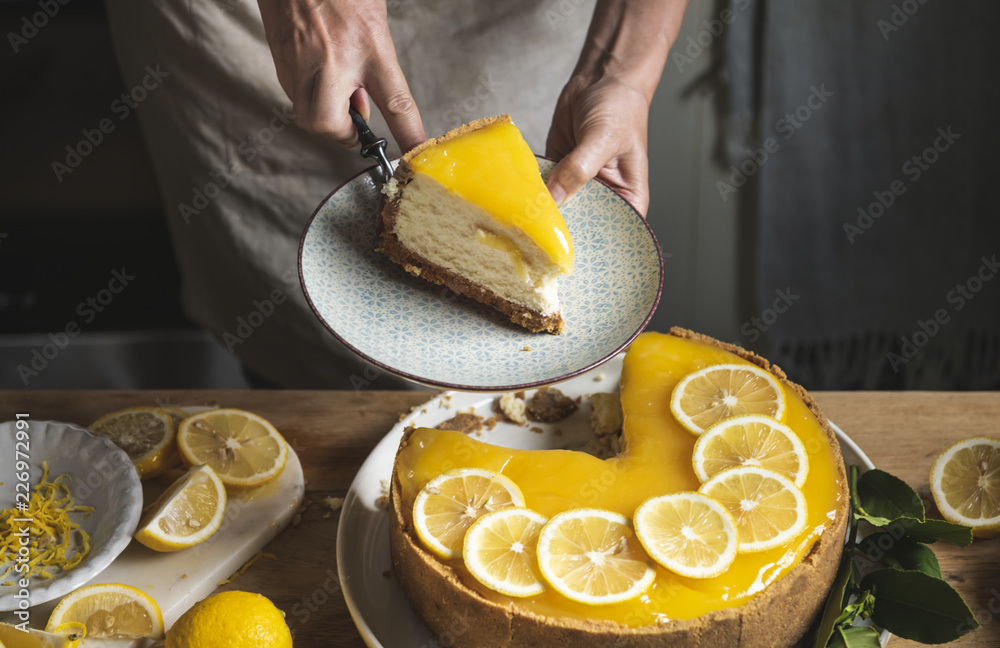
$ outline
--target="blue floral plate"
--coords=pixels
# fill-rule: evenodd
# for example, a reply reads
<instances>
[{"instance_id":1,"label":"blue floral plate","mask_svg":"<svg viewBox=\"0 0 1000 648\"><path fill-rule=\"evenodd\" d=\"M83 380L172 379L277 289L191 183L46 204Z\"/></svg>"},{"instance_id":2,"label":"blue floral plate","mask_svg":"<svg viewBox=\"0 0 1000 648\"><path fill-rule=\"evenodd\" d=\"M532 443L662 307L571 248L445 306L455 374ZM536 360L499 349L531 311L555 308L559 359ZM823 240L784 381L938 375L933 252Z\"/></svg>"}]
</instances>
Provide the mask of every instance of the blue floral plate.
<instances>
[{"instance_id":1,"label":"blue floral plate","mask_svg":"<svg viewBox=\"0 0 1000 648\"><path fill-rule=\"evenodd\" d=\"M369 172L360 173L329 195L312 216L302 236L299 252L299 271L304 293L315 314L338 340L368 362L407 379L427 385L466 391L501 391L523 389L565 380L609 360L627 346L647 325L657 305L662 287L662 255L652 230L629 203L600 181L591 181L562 210L573 240L575 255L573 275L560 280L560 298L567 330L561 335L527 332L493 309L412 276L378 251L374 229L381 198ZM555 163L539 157L540 172L547 178Z\"/></svg>"}]
</instances>

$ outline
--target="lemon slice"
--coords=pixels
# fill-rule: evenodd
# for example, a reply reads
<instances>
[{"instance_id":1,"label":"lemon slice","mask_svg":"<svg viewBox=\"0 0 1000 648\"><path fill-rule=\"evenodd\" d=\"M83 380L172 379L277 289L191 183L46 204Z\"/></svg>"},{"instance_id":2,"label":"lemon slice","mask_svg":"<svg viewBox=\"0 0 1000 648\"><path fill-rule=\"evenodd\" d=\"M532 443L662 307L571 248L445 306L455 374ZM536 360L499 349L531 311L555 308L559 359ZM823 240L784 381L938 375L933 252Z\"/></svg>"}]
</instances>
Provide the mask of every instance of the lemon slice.
<instances>
[{"instance_id":1,"label":"lemon slice","mask_svg":"<svg viewBox=\"0 0 1000 648\"><path fill-rule=\"evenodd\" d=\"M493 590L509 596L526 597L541 593L545 588L538 570L536 548L539 532L549 519L528 508L504 508L483 515L470 526L465 536L463 548L464 561L471 574L483 584Z\"/></svg>"},{"instance_id":2,"label":"lemon slice","mask_svg":"<svg viewBox=\"0 0 1000 648\"><path fill-rule=\"evenodd\" d=\"M57 629L51 633L35 629L30 629L26 632L12 625L0 622L0 647L9 648L75 648L79 645L84 633L81 625L71 631L67 628Z\"/></svg>"},{"instance_id":3,"label":"lemon slice","mask_svg":"<svg viewBox=\"0 0 1000 648\"><path fill-rule=\"evenodd\" d=\"M755 466L741 466L720 472L700 487L699 492L716 500L729 510L735 520L738 533L738 553L753 553L767 550L789 543L805 529L807 514L807 504L802 491L791 481L775 471Z\"/></svg>"},{"instance_id":4,"label":"lemon slice","mask_svg":"<svg viewBox=\"0 0 1000 648\"><path fill-rule=\"evenodd\" d=\"M804 444L790 427L770 417L759 415L744 415L724 420L711 427L698 437L693 451L693 468L699 480L703 483L722 470L743 465L759 466L773 470L792 480L797 487L801 488L807 476L809 464Z\"/></svg>"},{"instance_id":5,"label":"lemon slice","mask_svg":"<svg viewBox=\"0 0 1000 648\"><path fill-rule=\"evenodd\" d=\"M720 575L730 567L738 554L738 544L736 524L731 513L718 502L700 493L679 492L648 499L637 508L634 517L636 535L648 554L663 567L680 575L692 578L710 578Z\"/></svg>"},{"instance_id":6,"label":"lemon slice","mask_svg":"<svg viewBox=\"0 0 1000 648\"><path fill-rule=\"evenodd\" d=\"M972 527L974 536L984 538L996 536L1000 531L1000 439L985 437L973 437L955 443L938 456L931 470L930 481L932 496L943 517L948 521Z\"/></svg>"},{"instance_id":7,"label":"lemon slice","mask_svg":"<svg viewBox=\"0 0 1000 648\"><path fill-rule=\"evenodd\" d=\"M165 405L160 408L171 416L175 423L175 425L179 425L182 421L190 415L190 413L178 407L174 406Z\"/></svg>"},{"instance_id":8,"label":"lemon slice","mask_svg":"<svg viewBox=\"0 0 1000 648\"><path fill-rule=\"evenodd\" d=\"M170 415L160 408L142 406L123 409L103 415L89 426L94 433L108 438L129 456L141 478L154 477L170 467L170 461L175 455L175 425Z\"/></svg>"},{"instance_id":9,"label":"lemon slice","mask_svg":"<svg viewBox=\"0 0 1000 648\"><path fill-rule=\"evenodd\" d=\"M277 478L285 466L288 454L287 444L278 431L266 420L252 413L236 409L215 409L191 415L182 422L178 430L177 443L183 459L189 465L207 464L212 467L229 490L233 491L247 489L263 485Z\"/></svg>"},{"instance_id":10,"label":"lemon slice","mask_svg":"<svg viewBox=\"0 0 1000 648\"><path fill-rule=\"evenodd\" d=\"M675 417L686 429L698 435L713 425L725 419L744 414L763 414L779 420L784 419L786 406L783 388L769 372L750 364L724 364L710 366L690 374L681 379L673 391L670 406Z\"/></svg>"},{"instance_id":11,"label":"lemon slice","mask_svg":"<svg viewBox=\"0 0 1000 648\"><path fill-rule=\"evenodd\" d=\"M139 529L134 536L137 541L154 550L164 552L175 551L196 545L210 537L220 526L224 517L227 498L224 484L212 468L206 464L193 468L175 482L158 498L139 525Z\"/></svg>"},{"instance_id":12,"label":"lemon slice","mask_svg":"<svg viewBox=\"0 0 1000 648\"><path fill-rule=\"evenodd\" d=\"M440 557L447 559L458 557L461 553L466 532L473 522L486 513L513 506L524 507L524 499L518 487L508 477L486 470L467 468L448 471L428 482L415 498L413 510L415 532L426 547Z\"/></svg>"},{"instance_id":13,"label":"lemon slice","mask_svg":"<svg viewBox=\"0 0 1000 648\"><path fill-rule=\"evenodd\" d=\"M600 605L621 602L637 597L649 587L655 578L655 570L648 562L640 543L634 540L634 534L626 517L617 513L596 509L574 509L557 514L541 530L536 551L542 576L549 584L566 598L588 605Z\"/></svg>"},{"instance_id":14,"label":"lemon slice","mask_svg":"<svg viewBox=\"0 0 1000 648\"><path fill-rule=\"evenodd\" d=\"M131 586L119 584L96 584L74 590L60 601L49 618L46 630L50 632L66 623L75 623L85 625L87 638L126 638L130 639L145 638L157 639L163 637L164 627L161 611L153 599L141 591Z\"/></svg>"}]
</instances>

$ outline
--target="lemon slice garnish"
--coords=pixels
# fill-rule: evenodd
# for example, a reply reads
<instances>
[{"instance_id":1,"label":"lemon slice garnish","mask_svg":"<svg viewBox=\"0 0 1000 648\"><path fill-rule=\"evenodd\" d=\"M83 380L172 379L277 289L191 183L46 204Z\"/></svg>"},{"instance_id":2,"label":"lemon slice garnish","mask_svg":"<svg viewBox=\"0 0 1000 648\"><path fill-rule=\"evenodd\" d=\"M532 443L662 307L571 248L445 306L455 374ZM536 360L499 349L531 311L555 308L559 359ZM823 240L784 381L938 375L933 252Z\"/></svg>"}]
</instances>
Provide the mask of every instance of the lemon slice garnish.
<instances>
[{"instance_id":1,"label":"lemon slice garnish","mask_svg":"<svg viewBox=\"0 0 1000 648\"><path fill-rule=\"evenodd\" d=\"M737 529L732 514L717 501L699 493L679 492L651 498L638 507L634 516L635 534L652 559L667 569L680 575L692 578L710 578L720 575L730 567L738 553Z\"/></svg>"},{"instance_id":2,"label":"lemon slice garnish","mask_svg":"<svg viewBox=\"0 0 1000 648\"><path fill-rule=\"evenodd\" d=\"M229 490L236 491L261 486L277 478L284 468L288 454L288 448L284 439L271 423L253 413L237 409L215 409L192 415L183 420L179 427L177 438L177 445L186 464L191 465L207 464L212 467Z\"/></svg>"},{"instance_id":3,"label":"lemon slice garnish","mask_svg":"<svg viewBox=\"0 0 1000 648\"><path fill-rule=\"evenodd\" d=\"M500 474L480 469L467 468L448 471L428 482L415 498L413 511L415 531L424 545L438 556L446 559L458 557L461 553L467 530L478 518L493 511L513 506L524 507L524 499L518 487L508 478Z\"/></svg>"},{"instance_id":4,"label":"lemon slice garnish","mask_svg":"<svg viewBox=\"0 0 1000 648\"><path fill-rule=\"evenodd\" d=\"M135 466L141 479L156 476L171 466L171 461L176 458L175 445L175 424L170 414L160 408L140 406L115 411L102 416L89 426L96 435L107 437L116 445L125 451Z\"/></svg>"},{"instance_id":5,"label":"lemon slice garnish","mask_svg":"<svg viewBox=\"0 0 1000 648\"><path fill-rule=\"evenodd\" d=\"M45 630L51 632L67 623L82 624L86 629L86 638L150 638L155 639L163 637L164 627L161 611L155 601L145 593L131 586L119 584L96 584L77 589L63 598L52 612Z\"/></svg>"},{"instance_id":6,"label":"lemon slice garnish","mask_svg":"<svg viewBox=\"0 0 1000 648\"><path fill-rule=\"evenodd\" d=\"M218 530L224 517L227 498L224 484L212 468L206 464L193 468L175 482L156 501L140 523L135 539L149 548L163 552L176 551L201 543Z\"/></svg>"},{"instance_id":7,"label":"lemon slice garnish","mask_svg":"<svg viewBox=\"0 0 1000 648\"><path fill-rule=\"evenodd\" d=\"M698 437L693 450L693 468L699 480L703 482L725 469L746 465L768 468L791 479L800 489L804 483L808 472L809 462L805 446L794 431L788 426L770 417L759 415L744 415L724 420L711 427Z\"/></svg>"},{"instance_id":8,"label":"lemon slice garnish","mask_svg":"<svg viewBox=\"0 0 1000 648\"><path fill-rule=\"evenodd\" d=\"M739 553L753 553L768 550L788 543L800 534L806 526L807 508L805 497L799 488L787 478L769 469L752 466L741 466L720 472L700 487L699 492L721 503L733 516L738 531Z\"/></svg>"},{"instance_id":9,"label":"lemon slice garnish","mask_svg":"<svg viewBox=\"0 0 1000 648\"><path fill-rule=\"evenodd\" d=\"M932 496L943 517L948 521L972 527L974 536L983 538L992 537L1000 533L1000 439L985 437L973 437L955 443L938 456L931 470L930 481Z\"/></svg>"},{"instance_id":10,"label":"lemon slice garnish","mask_svg":"<svg viewBox=\"0 0 1000 648\"><path fill-rule=\"evenodd\" d=\"M539 536L537 554L541 574L549 584L566 598L589 605L604 605L629 600L642 594L652 583L656 573L638 542L626 517L617 513L596 509L574 509L557 514L543 528Z\"/></svg>"},{"instance_id":11,"label":"lemon slice garnish","mask_svg":"<svg viewBox=\"0 0 1000 648\"><path fill-rule=\"evenodd\" d=\"M483 515L470 526L465 536L463 551L464 562L472 575L483 584L493 590L509 596L522 597L532 596L544 592L544 583L538 571L536 549L539 532L548 519L539 513L526 508L511 507L499 510Z\"/></svg>"},{"instance_id":12,"label":"lemon slice garnish","mask_svg":"<svg viewBox=\"0 0 1000 648\"><path fill-rule=\"evenodd\" d=\"M710 366L690 374L681 379L673 391L670 404L671 410L678 422L691 432L699 434L722 420L745 414L763 414L779 420L784 419L786 406L783 388L769 372L750 364L724 364Z\"/></svg>"},{"instance_id":13,"label":"lemon slice garnish","mask_svg":"<svg viewBox=\"0 0 1000 648\"><path fill-rule=\"evenodd\" d=\"M75 648L80 645L84 630L82 625L74 624L74 628L56 628L52 633L35 629L30 629L26 632L10 624L0 623L0 647L11 648Z\"/></svg>"}]
</instances>

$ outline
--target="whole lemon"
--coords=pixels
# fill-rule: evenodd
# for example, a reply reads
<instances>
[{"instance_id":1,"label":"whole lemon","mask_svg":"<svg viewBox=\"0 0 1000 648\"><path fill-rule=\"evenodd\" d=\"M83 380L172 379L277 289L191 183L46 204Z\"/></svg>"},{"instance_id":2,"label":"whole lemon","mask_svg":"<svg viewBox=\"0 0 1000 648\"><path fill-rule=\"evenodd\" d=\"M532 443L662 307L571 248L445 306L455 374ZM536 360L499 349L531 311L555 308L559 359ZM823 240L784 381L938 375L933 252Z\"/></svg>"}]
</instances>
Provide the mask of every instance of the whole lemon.
<instances>
[{"instance_id":1,"label":"whole lemon","mask_svg":"<svg viewBox=\"0 0 1000 648\"><path fill-rule=\"evenodd\" d=\"M270 600L260 594L237 591L230 591L213 595L197 603L178 619L166 635L166 648L292 648L292 637L283 614Z\"/></svg>"}]
</instances>

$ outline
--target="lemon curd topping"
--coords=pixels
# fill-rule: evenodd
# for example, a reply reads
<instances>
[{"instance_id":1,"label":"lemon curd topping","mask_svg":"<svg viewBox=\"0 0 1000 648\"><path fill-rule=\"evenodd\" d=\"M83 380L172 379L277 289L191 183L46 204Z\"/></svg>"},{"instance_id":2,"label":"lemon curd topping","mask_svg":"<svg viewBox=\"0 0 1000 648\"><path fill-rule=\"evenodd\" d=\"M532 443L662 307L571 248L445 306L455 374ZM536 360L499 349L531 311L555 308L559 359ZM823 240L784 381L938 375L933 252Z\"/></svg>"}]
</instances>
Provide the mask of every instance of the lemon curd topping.
<instances>
[{"instance_id":1,"label":"lemon curd topping","mask_svg":"<svg viewBox=\"0 0 1000 648\"><path fill-rule=\"evenodd\" d=\"M506 254L511 261L516 273L519 278L524 279L528 277L528 269L523 255L520 250L512 240L505 236L481 229L476 230L476 240L480 243L501 251Z\"/></svg>"},{"instance_id":2,"label":"lemon curd topping","mask_svg":"<svg viewBox=\"0 0 1000 648\"><path fill-rule=\"evenodd\" d=\"M429 176L464 199L481 207L502 223L519 228L533 240L566 275L571 274L573 258L572 241L566 224L540 176L536 158L516 127L508 121L493 124L442 142L419 153L409 162L414 171Z\"/></svg>"},{"instance_id":3,"label":"lemon curd topping","mask_svg":"<svg viewBox=\"0 0 1000 648\"><path fill-rule=\"evenodd\" d=\"M656 333L644 333L634 341L625 357L621 385L624 426L621 454L606 461L581 452L566 450L512 450L478 441L460 433L426 428L416 429L398 454L397 469L404 510L411 510L416 493L431 479L452 468L475 467L503 474L520 487L527 506L548 517L573 508L601 508L631 517L639 505L648 498L668 493L697 490L700 484L691 465L695 436L681 427L671 415L669 404L673 388L683 376L709 365L747 361L709 344ZM489 599L551 617L612 620L634 627L677 619L690 619L718 609L742 605L797 564L835 519L842 491L841 471L824 429L798 394L783 386L788 404L784 421L799 436L809 457L809 472L802 488L809 509L805 531L789 543L764 552L738 555L731 567L718 577L703 579L684 578L657 566L655 583L640 597L612 605L590 606L572 602L550 589L536 596L516 600L483 587L467 573L461 559L445 561L461 574L463 582Z\"/></svg>"}]
</instances>

